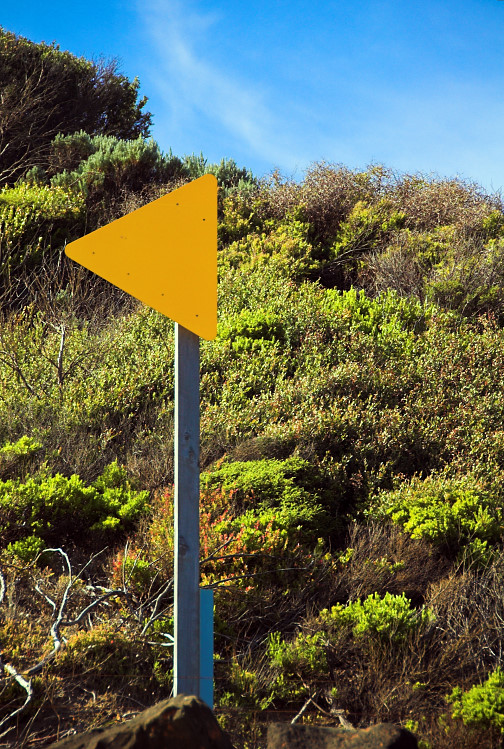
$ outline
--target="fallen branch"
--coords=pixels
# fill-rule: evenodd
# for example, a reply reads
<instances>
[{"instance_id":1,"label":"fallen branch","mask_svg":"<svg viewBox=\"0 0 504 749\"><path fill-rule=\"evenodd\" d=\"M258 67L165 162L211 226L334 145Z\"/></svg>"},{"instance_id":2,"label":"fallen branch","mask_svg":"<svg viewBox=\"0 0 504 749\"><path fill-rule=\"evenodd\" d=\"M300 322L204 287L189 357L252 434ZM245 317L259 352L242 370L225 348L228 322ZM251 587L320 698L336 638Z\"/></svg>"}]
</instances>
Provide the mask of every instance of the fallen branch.
<instances>
[{"instance_id":1,"label":"fallen branch","mask_svg":"<svg viewBox=\"0 0 504 749\"><path fill-rule=\"evenodd\" d=\"M3 673L7 672L26 692L26 697L24 703L22 705L0 721L0 728L25 709L31 701L33 697L33 692L31 680L28 681L19 674L14 667L9 664L1 664ZM1 738L6 735L14 726L0 735Z\"/></svg>"}]
</instances>

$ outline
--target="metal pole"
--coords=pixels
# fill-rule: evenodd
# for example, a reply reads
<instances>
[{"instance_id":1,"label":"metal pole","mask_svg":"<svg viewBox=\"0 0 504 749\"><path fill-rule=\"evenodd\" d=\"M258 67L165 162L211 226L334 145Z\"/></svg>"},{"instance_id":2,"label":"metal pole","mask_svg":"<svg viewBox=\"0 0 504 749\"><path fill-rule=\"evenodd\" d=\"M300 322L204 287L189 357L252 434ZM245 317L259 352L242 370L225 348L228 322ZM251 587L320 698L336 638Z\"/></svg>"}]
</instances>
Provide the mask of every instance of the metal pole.
<instances>
[{"instance_id":1,"label":"metal pole","mask_svg":"<svg viewBox=\"0 0 504 749\"><path fill-rule=\"evenodd\" d=\"M174 562L174 695L182 693L200 696L200 608L199 585L199 337L176 323L175 328L175 477Z\"/></svg>"}]
</instances>

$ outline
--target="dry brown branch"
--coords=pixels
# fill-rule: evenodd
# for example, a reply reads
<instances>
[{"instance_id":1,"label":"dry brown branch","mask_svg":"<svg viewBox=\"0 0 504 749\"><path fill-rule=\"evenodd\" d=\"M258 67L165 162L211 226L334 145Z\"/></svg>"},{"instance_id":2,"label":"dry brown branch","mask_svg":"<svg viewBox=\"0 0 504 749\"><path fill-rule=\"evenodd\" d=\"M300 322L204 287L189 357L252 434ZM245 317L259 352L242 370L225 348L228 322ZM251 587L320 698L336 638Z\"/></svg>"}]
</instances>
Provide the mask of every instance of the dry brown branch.
<instances>
[{"instance_id":1,"label":"dry brown branch","mask_svg":"<svg viewBox=\"0 0 504 749\"><path fill-rule=\"evenodd\" d=\"M36 663L21 672L10 663L4 663L0 657L0 670L2 674L6 673L26 691L26 697L24 703L6 716L0 722L0 727L5 726L29 706L33 698L32 677L41 672L46 665L53 661L64 645L66 641L61 629L78 625L94 610L110 598L121 596L129 597L128 591L118 589L105 589L88 586L86 590L97 597L86 606L75 617L66 617L66 612L70 602L72 590L77 580L81 579L84 571L98 554L93 556L81 569L77 575L73 574L72 566L67 553L62 548L45 548L36 558L32 564L33 567L42 555L51 553L60 555L66 580L59 603L41 587L40 581L34 582L34 588L51 607L53 614L50 629L53 646L52 650ZM4 602L6 588L5 577L0 570L0 604ZM5 735L14 728L14 724L6 730L0 737Z\"/></svg>"},{"instance_id":2,"label":"dry brown branch","mask_svg":"<svg viewBox=\"0 0 504 749\"><path fill-rule=\"evenodd\" d=\"M291 721L291 724L295 724L302 716L306 711L308 708L312 703L313 699L317 696L317 692L314 692L313 694L309 696L300 710L297 714Z\"/></svg>"},{"instance_id":3,"label":"dry brown branch","mask_svg":"<svg viewBox=\"0 0 504 749\"><path fill-rule=\"evenodd\" d=\"M31 680L28 681L22 677L12 665L8 664L0 664L3 672L7 672L26 692L26 697L24 702L22 705L0 721L0 728L12 720L17 715L21 713L26 708L33 698L33 692ZM1 739L14 728L14 725L2 733L0 736Z\"/></svg>"}]
</instances>

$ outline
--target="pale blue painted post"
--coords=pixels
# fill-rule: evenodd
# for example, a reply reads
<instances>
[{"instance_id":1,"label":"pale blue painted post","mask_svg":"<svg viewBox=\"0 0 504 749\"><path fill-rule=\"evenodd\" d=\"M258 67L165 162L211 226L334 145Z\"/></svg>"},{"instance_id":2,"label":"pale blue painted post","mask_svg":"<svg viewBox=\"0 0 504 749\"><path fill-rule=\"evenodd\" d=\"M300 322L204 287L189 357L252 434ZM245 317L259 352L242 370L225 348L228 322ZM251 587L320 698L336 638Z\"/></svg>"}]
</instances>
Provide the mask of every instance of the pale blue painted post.
<instances>
[{"instance_id":1,"label":"pale blue painted post","mask_svg":"<svg viewBox=\"0 0 504 749\"><path fill-rule=\"evenodd\" d=\"M200 596L200 696L209 707L213 709L214 690L213 675L214 641L214 594L212 589L200 589Z\"/></svg>"}]
</instances>

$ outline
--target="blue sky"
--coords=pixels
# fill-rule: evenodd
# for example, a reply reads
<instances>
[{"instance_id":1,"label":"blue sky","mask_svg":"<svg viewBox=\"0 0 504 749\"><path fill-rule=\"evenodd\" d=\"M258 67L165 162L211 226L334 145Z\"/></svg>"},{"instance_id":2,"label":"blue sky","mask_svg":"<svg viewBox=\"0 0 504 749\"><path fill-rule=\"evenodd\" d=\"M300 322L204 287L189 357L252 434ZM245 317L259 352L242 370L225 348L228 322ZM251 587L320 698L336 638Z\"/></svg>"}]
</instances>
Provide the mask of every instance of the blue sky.
<instances>
[{"instance_id":1,"label":"blue sky","mask_svg":"<svg viewBox=\"0 0 504 749\"><path fill-rule=\"evenodd\" d=\"M361 169L372 163L382 163L396 171L457 176L476 182L489 192L504 190L504 0L382 0L338 1L270 0L100 0L17 0L0 9L0 26L36 41L57 42L64 49L89 58L118 57L123 72L130 77L138 76L154 117L153 135L163 149L179 155L203 152L210 162L230 157L262 176L278 168L285 175L300 179L310 163L323 160Z\"/></svg>"}]
</instances>

